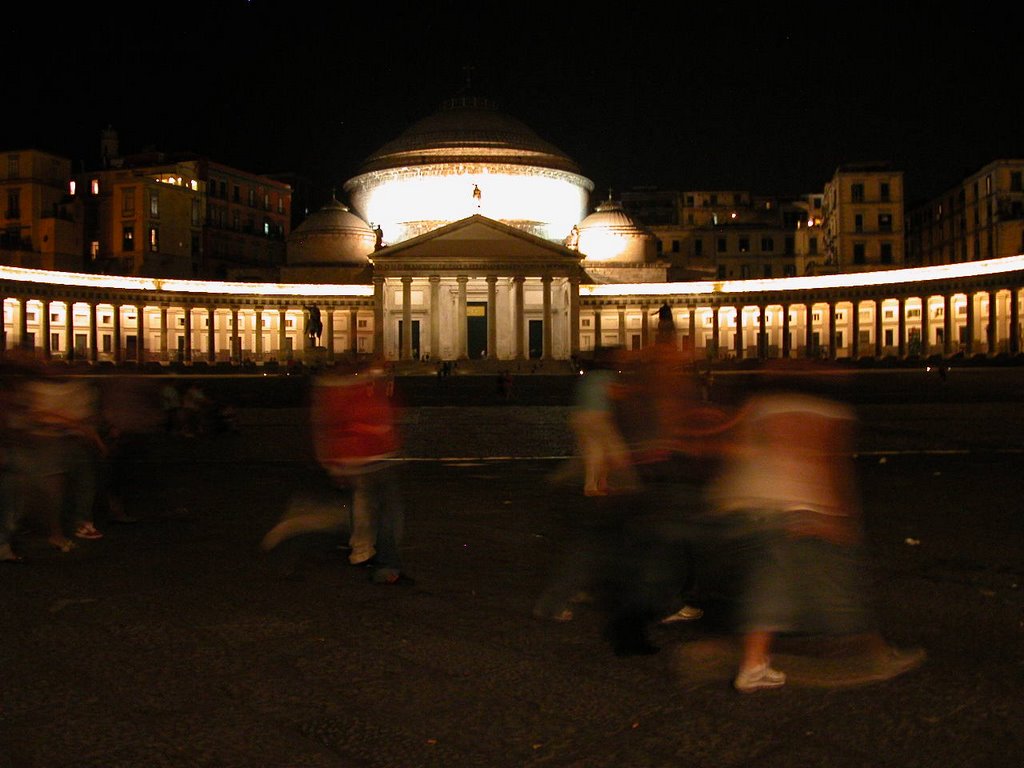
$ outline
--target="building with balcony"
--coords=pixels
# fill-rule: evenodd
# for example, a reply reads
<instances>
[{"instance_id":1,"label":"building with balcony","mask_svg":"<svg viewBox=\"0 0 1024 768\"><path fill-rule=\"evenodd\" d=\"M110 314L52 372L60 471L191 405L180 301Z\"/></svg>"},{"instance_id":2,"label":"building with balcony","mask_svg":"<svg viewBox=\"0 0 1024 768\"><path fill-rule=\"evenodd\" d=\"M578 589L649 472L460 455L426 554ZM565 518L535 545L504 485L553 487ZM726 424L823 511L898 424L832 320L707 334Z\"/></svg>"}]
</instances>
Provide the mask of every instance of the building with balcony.
<instances>
[{"instance_id":1,"label":"building with balcony","mask_svg":"<svg viewBox=\"0 0 1024 768\"><path fill-rule=\"evenodd\" d=\"M892 268L904 264L904 215L903 174L884 163L865 162L840 166L825 187L822 211L825 264L834 271L849 272Z\"/></svg>"}]
</instances>

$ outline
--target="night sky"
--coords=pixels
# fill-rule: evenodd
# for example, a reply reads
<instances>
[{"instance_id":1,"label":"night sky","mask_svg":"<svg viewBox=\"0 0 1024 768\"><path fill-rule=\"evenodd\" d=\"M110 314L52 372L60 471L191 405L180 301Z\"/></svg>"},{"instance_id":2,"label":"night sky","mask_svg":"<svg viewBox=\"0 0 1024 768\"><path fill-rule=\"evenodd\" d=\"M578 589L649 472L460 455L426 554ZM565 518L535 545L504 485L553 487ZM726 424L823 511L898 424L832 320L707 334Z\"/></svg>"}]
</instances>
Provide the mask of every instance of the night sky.
<instances>
[{"instance_id":1,"label":"night sky","mask_svg":"<svg viewBox=\"0 0 1024 768\"><path fill-rule=\"evenodd\" d=\"M101 3L80 3L73 12L47 8L20 22L6 51L6 95L0 111L0 150L41 148L93 165L101 129L109 123L119 131L122 152L191 150L256 173L297 172L327 190L354 175L362 159L463 89L469 65L473 92L490 98L576 160L603 199L608 191L650 185L679 189L746 189L758 194L788 195L821 190L839 163L887 159L904 172L909 200L937 193L997 157L1024 157L1024 100L1021 96L1020 14L973 3L946 11L931 3L778 4L754 13L732 3L705 10L680 2L677 11L638 11L625 3L610 11L589 5L463 2L414 5L282 2L278 0L211 0L162 4L147 15L139 3L120 16Z\"/></svg>"}]
</instances>

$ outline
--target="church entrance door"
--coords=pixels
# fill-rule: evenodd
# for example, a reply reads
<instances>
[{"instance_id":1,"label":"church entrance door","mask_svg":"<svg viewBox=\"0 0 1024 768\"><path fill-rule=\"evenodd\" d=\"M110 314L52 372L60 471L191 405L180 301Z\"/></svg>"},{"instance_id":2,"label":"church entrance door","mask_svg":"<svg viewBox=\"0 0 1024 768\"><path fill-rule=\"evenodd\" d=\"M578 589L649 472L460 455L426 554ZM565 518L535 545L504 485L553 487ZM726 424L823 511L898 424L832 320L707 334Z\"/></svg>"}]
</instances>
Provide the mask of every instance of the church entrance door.
<instances>
[{"instance_id":1,"label":"church entrance door","mask_svg":"<svg viewBox=\"0 0 1024 768\"><path fill-rule=\"evenodd\" d=\"M467 356L471 359L478 359L485 356L490 352L493 358L495 350L487 350L487 302L468 302L466 310L467 336Z\"/></svg>"}]
</instances>

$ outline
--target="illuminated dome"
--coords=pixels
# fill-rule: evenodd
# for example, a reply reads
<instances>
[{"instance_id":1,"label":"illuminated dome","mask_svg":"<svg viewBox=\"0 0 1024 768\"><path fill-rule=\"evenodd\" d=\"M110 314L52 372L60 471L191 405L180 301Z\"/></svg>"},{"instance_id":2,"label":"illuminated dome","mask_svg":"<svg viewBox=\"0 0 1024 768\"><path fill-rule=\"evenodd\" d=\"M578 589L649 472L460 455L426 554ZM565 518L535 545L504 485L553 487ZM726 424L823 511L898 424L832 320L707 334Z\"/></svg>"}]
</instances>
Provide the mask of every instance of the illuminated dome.
<instances>
[{"instance_id":1,"label":"illuminated dome","mask_svg":"<svg viewBox=\"0 0 1024 768\"><path fill-rule=\"evenodd\" d=\"M344 187L355 209L374 226L381 226L386 244L393 244L478 213L553 241L561 241L586 212L588 196L593 187L570 158L537 135L524 124L498 111L490 101L476 98L460 98L447 101L439 111L419 121L369 157L360 170Z\"/></svg>"},{"instance_id":2,"label":"illuminated dome","mask_svg":"<svg viewBox=\"0 0 1024 768\"><path fill-rule=\"evenodd\" d=\"M638 226L619 203L609 199L597 206L596 210L584 219L578 226L578 235L574 234L575 247L585 256L584 263L605 262L640 264L653 260L656 252L656 240L653 235Z\"/></svg>"},{"instance_id":3,"label":"illuminated dome","mask_svg":"<svg viewBox=\"0 0 1024 768\"><path fill-rule=\"evenodd\" d=\"M376 236L367 224L336 199L332 198L324 207L312 214L287 237L287 260L290 265L316 265L327 264L343 266L368 264L368 255L374 251Z\"/></svg>"}]
</instances>

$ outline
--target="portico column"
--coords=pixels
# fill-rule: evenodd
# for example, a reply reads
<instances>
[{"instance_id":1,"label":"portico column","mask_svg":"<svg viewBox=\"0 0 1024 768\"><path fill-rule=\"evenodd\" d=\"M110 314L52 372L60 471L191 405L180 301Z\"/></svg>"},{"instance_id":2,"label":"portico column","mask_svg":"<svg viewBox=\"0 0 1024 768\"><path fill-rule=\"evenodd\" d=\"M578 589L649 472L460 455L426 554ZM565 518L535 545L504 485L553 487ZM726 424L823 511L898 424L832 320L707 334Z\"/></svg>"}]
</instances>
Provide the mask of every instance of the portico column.
<instances>
[{"instance_id":1,"label":"portico column","mask_svg":"<svg viewBox=\"0 0 1024 768\"><path fill-rule=\"evenodd\" d=\"M758 337L758 359L763 360L767 359L768 355L768 344L766 320L766 305L758 305L759 316Z\"/></svg>"},{"instance_id":2,"label":"portico column","mask_svg":"<svg viewBox=\"0 0 1024 768\"><path fill-rule=\"evenodd\" d=\"M168 307L165 305L160 307L160 353L162 361L167 361L168 357Z\"/></svg>"},{"instance_id":3,"label":"portico column","mask_svg":"<svg viewBox=\"0 0 1024 768\"><path fill-rule=\"evenodd\" d=\"M1015 288L1010 288L1010 353L1016 356L1020 351L1020 328L1019 305L1019 290Z\"/></svg>"},{"instance_id":4,"label":"portico column","mask_svg":"<svg viewBox=\"0 0 1024 768\"><path fill-rule=\"evenodd\" d=\"M859 308L859 300L855 298L852 302L852 319L851 358L855 360L859 358L860 313Z\"/></svg>"},{"instance_id":5,"label":"portico column","mask_svg":"<svg viewBox=\"0 0 1024 768\"><path fill-rule=\"evenodd\" d=\"M349 309L349 318L348 322L349 332L349 350L353 358L358 354L358 309L354 307Z\"/></svg>"},{"instance_id":6,"label":"portico column","mask_svg":"<svg viewBox=\"0 0 1024 768\"><path fill-rule=\"evenodd\" d=\"M906 317L905 298L901 296L898 300L898 356L901 360L906 357Z\"/></svg>"},{"instance_id":7,"label":"portico column","mask_svg":"<svg viewBox=\"0 0 1024 768\"><path fill-rule=\"evenodd\" d=\"M254 348L255 360L262 363L263 357L263 339L262 332L263 326L262 315L263 311L262 307L257 307L254 311Z\"/></svg>"},{"instance_id":8,"label":"portico column","mask_svg":"<svg viewBox=\"0 0 1024 768\"><path fill-rule=\"evenodd\" d=\"M697 342L697 332L696 321L697 309L696 305L690 305L688 312L688 323L689 349L692 355L696 358Z\"/></svg>"},{"instance_id":9,"label":"portico column","mask_svg":"<svg viewBox=\"0 0 1024 768\"><path fill-rule=\"evenodd\" d=\"M805 356L809 358L813 357L815 353L813 346L813 302L808 301L805 305Z\"/></svg>"},{"instance_id":10,"label":"portico column","mask_svg":"<svg viewBox=\"0 0 1024 768\"><path fill-rule=\"evenodd\" d=\"M41 303L41 338L42 355L44 360L49 360L52 356L52 347L50 335L50 301L44 298Z\"/></svg>"},{"instance_id":11,"label":"portico column","mask_svg":"<svg viewBox=\"0 0 1024 768\"><path fill-rule=\"evenodd\" d=\"M928 304L929 302L929 297L926 293L922 298L921 320L922 354L924 358L928 358L930 351L930 320Z\"/></svg>"},{"instance_id":12,"label":"portico column","mask_svg":"<svg viewBox=\"0 0 1024 768\"><path fill-rule=\"evenodd\" d=\"M987 329L987 355L991 357L995 355L997 351L998 333L998 323L997 300L995 291L988 291L988 298Z\"/></svg>"},{"instance_id":13,"label":"portico column","mask_svg":"<svg viewBox=\"0 0 1024 768\"><path fill-rule=\"evenodd\" d=\"M948 294L943 297L944 301L944 332L943 351L946 356L950 355L952 351L953 339L953 313L952 296Z\"/></svg>"},{"instance_id":14,"label":"portico column","mask_svg":"<svg viewBox=\"0 0 1024 768\"><path fill-rule=\"evenodd\" d=\"M735 328L736 330L733 342L733 349L736 360L743 359L745 351L743 321L743 306L734 306Z\"/></svg>"},{"instance_id":15,"label":"portico column","mask_svg":"<svg viewBox=\"0 0 1024 768\"><path fill-rule=\"evenodd\" d=\"M237 364L241 362L241 336L239 332L238 313L237 308L231 308L231 324L230 349L229 358L232 363Z\"/></svg>"},{"instance_id":16,"label":"portico column","mask_svg":"<svg viewBox=\"0 0 1024 768\"><path fill-rule=\"evenodd\" d=\"M515 342L516 359L521 360L525 359L524 346L525 324L525 307L524 290L525 276L518 275L513 278L515 289L515 320L514 320L516 343Z\"/></svg>"},{"instance_id":17,"label":"portico column","mask_svg":"<svg viewBox=\"0 0 1024 768\"><path fill-rule=\"evenodd\" d=\"M468 276L461 275L456 278L458 288L457 295L457 316L456 321L457 359L468 359L467 322L468 324L467 311L467 290Z\"/></svg>"},{"instance_id":18,"label":"portico column","mask_svg":"<svg viewBox=\"0 0 1024 768\"><path fill-rule=\"evenodd\" d=\"M187 304L184 309L184 361L190 365L193 357L192 354L193 343L192 328L192 313L193 307Z\"/></svg>"},{"instance_id":19,"label":"portico column","mask_svg":"<svg viewBox=\"0 0 1024 768\"><path fill-rule=\"evenodd\" d=\"M123 358L122 351L121 317L122 309L122 305L115 304L113 307L113 341L112 350L115 364L120 364Z\"/></svg>"},{"instance_id":20,"label":"portico column","mask_svg":"<svg viewBox=\"0 0 1024 768\"><path fill-rule=\"evenodd\" d=\"M876 359L881 359L883 355L883 299L875 299L875 355Z\"/></svg>"},{"instance_id":21,"label":"portico column","mask_svg":"<svg viewBox=\"0 0 1024 768\"><path fill-rule=\"evenodd\" d=\"M440 294L440 283L441 279L439 275L433 275L429 276L430 296L430 358L435 361L440 359L440 317L441 313ZM492 321L491 314L494 310L489 308L488 323Z\"/></svg>"},{"instance_id":22,"label":"portico column","mask_svg":"<svg viewBox=\"0 0 1024 768\"><path fill-rule=\"evenodd\" d=\"M334 323L334 308L330 306L326 308L326 326L325 330L327 338L326 351L328 361L333 362L335 358Z\"/></svg>"},{"instance_id":23,"label":"portico column","mask_svg":"<svg viewBox=\"0 0 1024 768\"><path fill-rule=\"evenodd\" d=\"M497 359L497 294L496 289L497 281L497 277L493 275L486 276L487 292L487 357L490 359Z\"/></svg>"},{"instance_id":24,"label":"portico column","mask_svg":"<svg viewBox=\"0 0 1024 768\"><path fill-rule=\"evenodd\" d=\"M649 306L645 303L642 307L641 322L641 349L645 349L648 345L649 335Z\"/></svg>"},{"instance_id":25,"label":"portico column","mask_svg":"<svg viewBox=\"0 0 1024 768\"><path fill-rule=\"evenodd\" d=\"M374 338L373 351L375 356L383 359L384 353L384 277L375 275L373 278L374 290Z\"/></svg>"},{"instance_id":26,"label":"portico column","mask_svg":"<svg viewBox=\"0 0 1024 768\"><path fill-rule=\"evenodd\" d=\"M411 311L411 287L412 279L409 275L401 277L402 293L402 334L400 356L400 360L410 360L412 357L412 334Z\"/></svg>"},{"instance_id":27,"label":"portico column","mask_svg":"<svg viewBox=\"0 0 1024 768\"><path fill-rule=\"evenodd\" d=\"M7 339L6 324L4 321L3 313L4 299L0 296L0 360L3 360L6 354L7 346Z\"/></svg>"},{"instance_id":28,"label":"portico column","mask_svg":"<svg viewBox=\"0 0 1024 768\"><path fill-rule=\"evenodd\" d=\"M569 313L570 335L570 350L573 357L579 356L579 327L580 323L579 312L579 279L576 275L570 278L570 302Z\"/></svg>"},{"instance_id":29,"label":"portico column","mask_svg":"<svg viewBox=\"0 0 1024 768\"><path fill-rule=\"evenodd\" d=\"M790 356L792 351L792 347L790 335L790 305L784 304L782 308L783 317L782 322L782 357L787 360Z\"/></svg>"},{"instance_id":30,"label":"portico column","mask_svg":"<svg viewBox=\"0 0 1024 768\"><path fill-rule=\"evenodd\" d=\"M216 361L216 355L215 316L215 307L207 307L208 325L208 343L207 358L208 362L213 363Z\"/></svg>"},{"instance_id":31,"label":"portico column","mask_svg":"<svg viewBox=\"0 0 1024 768\"><path fill-rule=\"evenodd\" d=\"M620 306L618 309L618 316L617 320L618 326L618 344L620 348L625 348L626 344L626 315L624 306Z\"/></svg>"},{"instance_id":32,"label":"portico column","mask_svg":"<svg viewBox=\"0 0 1024 768\"><path fill-rule=\"evenodd\" d=\"M542 359L546 360L551 358L552 352L552 299L551 295L552 279L551 275L543 275L542 279L543 313Z\"/></svg>"}]
</instances>

